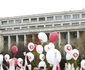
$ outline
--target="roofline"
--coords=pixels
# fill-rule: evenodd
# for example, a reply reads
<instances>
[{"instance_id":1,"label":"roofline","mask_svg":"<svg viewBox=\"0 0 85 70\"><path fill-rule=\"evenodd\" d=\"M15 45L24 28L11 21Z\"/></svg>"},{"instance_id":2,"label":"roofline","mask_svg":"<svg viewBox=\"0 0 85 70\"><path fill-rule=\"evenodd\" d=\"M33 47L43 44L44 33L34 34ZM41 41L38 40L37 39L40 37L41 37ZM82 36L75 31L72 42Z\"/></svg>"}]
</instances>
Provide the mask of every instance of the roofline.
<instances>
[{"instance_id":1,"label":"roofline","mask_svg":"<svg viewBox=\"0 0 85 70\"><path fill-rule=\"evenodd\" d=\"M85 12L85 9L81 10L72 10L66 11L54 12L44 13L34 14L26 15L16 16L6 17L2 17L0 18L1 20L4 19L12 19L23 18L30 17L28 18L33 17L41 17L45 16L58 15L67 14L76 13L80 13L81 11L81 13Z\"/></svg>"}]
</instances>

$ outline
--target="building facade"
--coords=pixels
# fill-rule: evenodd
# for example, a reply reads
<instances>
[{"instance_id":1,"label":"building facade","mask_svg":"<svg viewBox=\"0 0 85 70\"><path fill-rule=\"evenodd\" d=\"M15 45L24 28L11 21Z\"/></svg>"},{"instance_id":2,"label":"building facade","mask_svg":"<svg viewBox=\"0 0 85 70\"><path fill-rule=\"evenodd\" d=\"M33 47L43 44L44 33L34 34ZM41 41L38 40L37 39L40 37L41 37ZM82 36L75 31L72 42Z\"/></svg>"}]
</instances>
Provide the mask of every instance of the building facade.
<instances>
[{"instance_id":1,"label":"building facade","mask_svg":"<svg viewBox=\"0 0 85 70\"><path fill-rule=\"evenodd\" d=\"M76 40L77 39L81 36L82 32L84 32L85 30L85 10L76 10L74 11L68 11L60 12L50 13L38 14L32 15L20 16L10 17L0 18L0 50L1 52L4 48L6 51L10 50L12 45L20 43L22 43L23 42L25 46L26 44L26 39L33 38L34 38L34 35L38 34L40 32L45 32L49 38L49 34L54 31L58 32L59 34L59 39L58 41L59 47L61 43L65 43L74 44L74 43Z\"/></svg>"}]
</instances>

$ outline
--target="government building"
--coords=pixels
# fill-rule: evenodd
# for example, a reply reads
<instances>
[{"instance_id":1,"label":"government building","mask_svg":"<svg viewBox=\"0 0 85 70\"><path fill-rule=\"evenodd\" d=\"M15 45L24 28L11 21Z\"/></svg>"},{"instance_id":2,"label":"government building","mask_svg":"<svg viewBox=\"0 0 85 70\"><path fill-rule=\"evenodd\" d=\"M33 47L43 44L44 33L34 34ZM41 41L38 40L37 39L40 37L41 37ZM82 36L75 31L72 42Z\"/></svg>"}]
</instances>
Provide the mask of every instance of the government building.
<instances>
[{"instance_id":1,"label":"government building","mask_svg":"<svg viewBox=\"0 0 85 70\"><path fill-rule=\"evenodd\" d=\"M85 30L85 10L76 10L74 11L65 11L61 12L47 13L40 14L28 15L22 16L8 17L0 18L0 51L4 50L7 51L11 49L12 45L16 45L20 43L24 43L25 46L26 44L27 39L31 39L30 38L34 39L36 35L40 32L45 32L47 35L49 39L49 34L54 31L58 32L59 36L58 45L60 46L61 43L68 43L73 45L75 42L81 35Z\"/></svg>"}]
</instances>

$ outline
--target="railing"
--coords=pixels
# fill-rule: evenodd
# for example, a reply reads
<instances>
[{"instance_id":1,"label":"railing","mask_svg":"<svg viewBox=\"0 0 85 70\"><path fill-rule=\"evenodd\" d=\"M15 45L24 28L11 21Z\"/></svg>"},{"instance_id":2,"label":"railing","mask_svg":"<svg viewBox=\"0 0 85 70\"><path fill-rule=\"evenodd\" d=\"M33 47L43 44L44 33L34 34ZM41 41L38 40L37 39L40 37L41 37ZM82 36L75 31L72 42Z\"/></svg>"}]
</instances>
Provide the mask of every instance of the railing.
<instances>
[{"instance_id":1,"label":"railing","mask_svg":"<svg viewBox=\"0 0 85 70\"><path fill-rule=\"evenodd\" d=\"M45 27L37 28L39 27L34 28L30 28L22 29L17 29L7 30L3 30L2 34L3 33L4 34L9 33L13 34L11 33L19 33L32 32L37 32L44 31L49 32L47 31L51 32L49 31L56 31L54 30L58 31L62 31L63 32L72 30L70 31L74 30L72 31L81 30L85 30L85 25L77 24L78 25L73 25L65 26L61 25L63 26L57 26Z\"/></svg>"}]
</instances>

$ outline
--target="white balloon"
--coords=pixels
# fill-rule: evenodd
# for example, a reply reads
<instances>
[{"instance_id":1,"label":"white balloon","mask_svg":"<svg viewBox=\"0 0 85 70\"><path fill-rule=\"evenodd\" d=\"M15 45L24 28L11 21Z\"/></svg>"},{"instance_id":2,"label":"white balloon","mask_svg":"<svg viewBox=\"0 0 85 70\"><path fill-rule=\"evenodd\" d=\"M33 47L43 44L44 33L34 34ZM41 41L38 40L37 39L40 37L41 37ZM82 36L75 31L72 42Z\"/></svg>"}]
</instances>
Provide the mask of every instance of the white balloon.
<instances>
[{"instance_id":1,"label":"white balloon","mask_svg":"<svg viewBox=\"0 0 85 70\"><path fill-rule=\"evenodd\" d=\"M70 53L72 49L72 46L70 44L66 44L64 47L65 52Z\"/></svg>"},{"instance_id":2,"label":"white balloon","mask_svg":"<svg viewBox=\"0 0 85 70\"><path fill-rule=\"evenodd\" d=\"M29 52L26 54L30 62L32 62L34 59L34 54L33 54L30 52Z\"/></svg>"},{"instance_id":3,"label":"white balloon","mask_svg":"<svg viewBox=\"0 0 85 70\"><path fill-rule=\"evenodd\" d=\"M48 45L45 45L44 48L45 52L49 51L50 49Z\"/></svg>"},{"instance_id":4,"label":"white balloon","mask_svg":"<svg viewBox=\"0 0 85 70\"><path fill-rule=\"evenodd\" d=\"M39 56L40 60L44 60L45 58L44 54L40 54Z\"/></svg>"},{"instance_id":5,"label":"white balloon","mask_svg":"<svg viewBox=\"0 0 85 70\"><path fill-rule=\"evenodd\" d=\"M5 59L5 61L9 61L10 57L7 53L4 57Z\"/></svg>"},{"instance_id":6,"label":"white balloon","mask_svg":"<svg viewBox=\"0 0 85 70\"><path fill-rule=\"evenodd\" d=\"M47 36L44 32L40 32L38 35L38 38L43 42L47 42Z\"/></svg>"},{"instance_id":7,"label":"white balloon","mask_svg":"<svg viewBox=\"0 0 85 70\"><path fill-rule=\"evenodd\" d=\"M22 58L18 58L18 64L21 68L23 64L23 59Z\"/></svg>"},{"instance_id":8,"label":"white balloon","mask_svg":"<svg viewBox=\"0 0 85 70\"><path fill-rule=\"evenodd\" d=\"M68 60L72 59L72 53L67 53L66 56L66 60Z\"/></svg>"},{"instance_id":9,"label":"white balloon","mask_svg":"<svg viewBox=\"0 0 85 70\"><path fill-rule=\"evenodd\" d=\"M37 45L36 50L39 54L42 54L43 50L43 49L42 45Z\"/></svg>"},{"instance_id":10,"label":"white balloon","mask_svg":"<svg viewBox=\"0 0 85 70\"><path fill-rule=\"evenodd\" d=\"M0 54L0 64L2 64L3 60L3 56L4 55Z\"/></svg>"},{"instance_id":11,"label":"white balloon","mask_svg":"<svg viewBox=\"0 0 85 70\"><path fill-rule=\"evenodd\" d=\"M82 60L81 62L81 66L84 70L85 68L85 60Z\"/></svg>"},{"instance_id":12,"label":"white balloon","mask_svg":"<svg viewBox=\"0 0 85 70\"><path fill-rule=\"evenodd\" d=\"M55 47L53 43L49 43L48 45L49 49L55 49Z\"/></svg>"},{"instance_id":13,"label":"white balloon","mask_svg":"<svg viewBox=\"0 0 85 70\"><path fill-rule=\"evenodd\" d=\"M46 67L46 65L45 61L40 61L38 65L38 68L42 67Z\"/></svg>"},{"instance_id":14,"label":"white balloon","mask_svg":"<svg viewBox=\"0 0 85 70\"><path fill-rule=\"evenodd\" d=\"M33 51L34 49L34 43L30 42L28 45L28 49L29 51Z\"/></svg>"},{"instance_id":15,"label":"white balloon","mask_svg":"<svg viewBox=\"0 0 85 70\"><path fill-rule=\"evenodd\" d=\"M73 49L72 52L72 56L74 60L78 60L77 59L79 56L79 51L77 49Z\"/></svg>"},{"instance_id":16,"label":"white balloon","mask_svg":"<svg viewBox=\"0 0 85 70\"><path fill-rule=\"evenodd\" d=\"M56 49L50 49L46 54L46 60L49 62L47 63L54 64L54 60L57 59L60 63L61 59L61 53Z\"/></svg>"}]
</instances>

